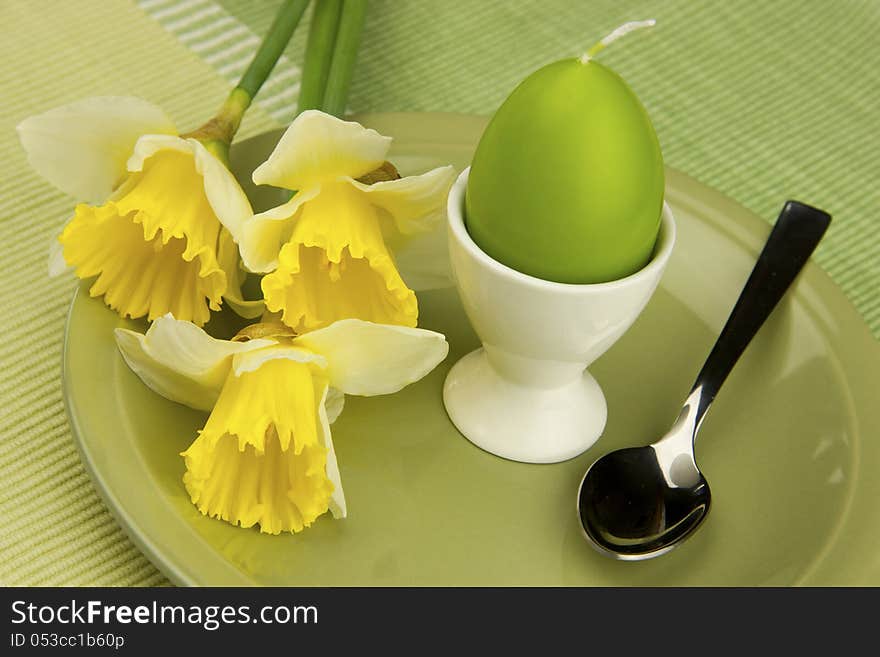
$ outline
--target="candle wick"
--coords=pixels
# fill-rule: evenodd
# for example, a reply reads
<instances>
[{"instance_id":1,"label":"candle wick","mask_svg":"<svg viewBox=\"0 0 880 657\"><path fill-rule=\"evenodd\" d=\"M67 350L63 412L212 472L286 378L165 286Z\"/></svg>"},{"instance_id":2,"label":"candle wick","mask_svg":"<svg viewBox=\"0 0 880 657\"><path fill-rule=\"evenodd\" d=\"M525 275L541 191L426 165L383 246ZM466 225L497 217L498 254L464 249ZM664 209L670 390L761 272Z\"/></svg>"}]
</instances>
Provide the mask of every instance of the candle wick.
<instances>
[{"instance_id":1,"label":"candle wick","mask_svg":"<svg viewBox=\"0 0 880 657\"><path fill-rule=\"evenodd\" d=\"M579 61L584 64L588 63L589 61L610 44L623 36L633 31L644 28L652 27L656 24L656 20L652 19L628 22L620 26L607 35L580 57Z\"/></svg>"}]
</instances>

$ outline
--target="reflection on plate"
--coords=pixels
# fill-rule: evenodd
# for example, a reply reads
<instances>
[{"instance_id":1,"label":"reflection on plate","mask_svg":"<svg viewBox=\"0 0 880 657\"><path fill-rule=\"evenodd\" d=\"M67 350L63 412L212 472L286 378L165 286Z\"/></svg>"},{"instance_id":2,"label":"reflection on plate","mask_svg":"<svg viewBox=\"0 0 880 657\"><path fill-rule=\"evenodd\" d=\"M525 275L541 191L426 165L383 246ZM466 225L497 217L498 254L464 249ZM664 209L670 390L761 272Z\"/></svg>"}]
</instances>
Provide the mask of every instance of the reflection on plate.
<instances>
[{"instance_id":1,"label":"reflection on plate","mask_svg":"<svg viewBox=\"0 0 880 657\"><path fill-rule=\"evenodd\" d=\"M80 288L69 314L64 355L64 390L73 431L95 484L132 539L176 583L211 585L713 585L880 584L880 504L880 441L876 440L880 414L875 397L880 385L880 347L843 295L817 267L810 265L737 366L705 422L697 449L698 460L713 488L714 507L704 527L694 538L668 556L644 563L617 563L595 553L580 535L574 500L582 472L603 452L660 436L668 427L726 317L769 230L769 225L715 192L674 171L668 171L667 197L678 222L679 241L659 290L630 332L591 368L607 395L609 420L603 437L587 453L560 465L530 465L505 461L480 450L458 434L444 412L440 391L448 368L477 344L453 288L420 294L421 326L446 333L452 349L448 359L427 378L392 397L350 398L333 432L349 505L349 518L339 522L325 516L299 535L269 536L202 517L190 503L181 482L183 463L178 453L190 444L206 417L155 395L130 373L114 347L112 328L144 324L123 321ZM361 117L364 123L396 138L391 157L404 175L449 162L466 167L485 122L480 118L453 115L388 114ZM249 173L275 144L270 134L238 145L231 156L250 194ZM277 189L257 191L257 206L277 203Z\"/></svg>"}]
</instances>

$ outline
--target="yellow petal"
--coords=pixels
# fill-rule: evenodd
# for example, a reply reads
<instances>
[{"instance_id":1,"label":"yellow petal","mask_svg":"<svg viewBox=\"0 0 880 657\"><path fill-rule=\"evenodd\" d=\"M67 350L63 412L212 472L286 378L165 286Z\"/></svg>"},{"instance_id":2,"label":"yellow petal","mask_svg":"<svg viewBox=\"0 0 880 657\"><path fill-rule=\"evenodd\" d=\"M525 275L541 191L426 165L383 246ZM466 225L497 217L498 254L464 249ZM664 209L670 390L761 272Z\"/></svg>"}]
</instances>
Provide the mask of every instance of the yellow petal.
<instances>
[{"instance_id":1,"label":"yellow petal","mask_svg":"<svg viewBox=\"0 0 880 657\"><path fill-rule=\"evenodd\" d=\"M404 283L384 242L377 214L358 191L345 183L323 186L320 194L303 206L300 217L295 221L290 239L281 250L277 270L263 278L262 287L267 307L271 312L283 312L282 321L299 332L315 329L345 318L359 318L377 323L416 326L418 310L415 294Z\"/></svg>"},{"instance_id":2,"label":"yellow petal","mask_svg":"<svg viewBox=\"0 0 880 657\"><path fill-rule=\"evenodd\" d=\"M373 170L383 163L392 139L354 122L347 122L316 110L308 110L299 115L282 136L270 157L253 172L253 182L259 185L268 184L293 190L303 190L345 176L357 178Z\"/></svg>"},{"instance_id":3,"label":"yellow petal","mask_svg":"<svg viewBox=\"0 0 880 657\"><path fill-rule=\"evenodd\" d=\"M126 162L139 138L146 133L171 134L175 132L174 125L161 109L146 101L135 97L93 97L71 103L25 119L18 127L19 136L32 167L52 184L81 201L96 203L104 202L116 186L124 179Z\"/></svg>"},{"instance_id":4,"label":"yellow petal","mask_svg":"<svg viewBox=\"0 0 880 657\"><path fill-rule=\"evenodd\" d=\"M334 485L327 475L327 454L319 412L327 382L314 374L310 365L286 359L273 359L265 362L259 369L238 376L230 372L216 405L200 435L183 454L186 467L184 483L194 504L204 514L246 527L258 524L262 532L276 534L285 531L299 532L328 510Z\"/></svg>"},{"instance_id":5,"label":"yellow petal","mask_svg":"<svg viewBox=\"0 0 880 657\"><path fill-rule=\"evenodd\" d=\"M60 236L66 262L74 267L79 278L98 276L90 291L91 296L104 296L105 303L124 316L135 318L145 316L152 320L170 312L174 317L201 325L210 318L210 309L219 310L222 296L227 288L226 275L217 261L217 247L220 224L205 196L201 177L195 170L192 155L173 150L156 152L146 163L142 172L132 174L111 201L100 207L77 205L74 217Z\"/></svg>"}]
</instances>

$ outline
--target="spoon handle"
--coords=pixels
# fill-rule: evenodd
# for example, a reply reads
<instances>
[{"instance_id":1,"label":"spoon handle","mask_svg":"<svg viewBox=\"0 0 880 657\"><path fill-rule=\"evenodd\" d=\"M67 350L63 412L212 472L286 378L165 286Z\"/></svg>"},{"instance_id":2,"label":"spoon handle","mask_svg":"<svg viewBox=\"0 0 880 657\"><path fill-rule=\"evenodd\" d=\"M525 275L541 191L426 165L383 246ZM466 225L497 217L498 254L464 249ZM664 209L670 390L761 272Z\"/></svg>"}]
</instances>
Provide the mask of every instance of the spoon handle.
<instances>
[{"instance_id":1,"label":"spoon handle","mask_svg":"<svg viewBox=\"0 0 880 657\"><path fill-rule=\"evenodd\" d=\"M723 383L752 339L776 306L808 260L824 234L832 217L823 211L795 201L787 201L784 206L751 273L720 335L699 374L692 390L692 394L699 389L699 400L695 421L697 426Z\"/></svg>"}]
</instances>

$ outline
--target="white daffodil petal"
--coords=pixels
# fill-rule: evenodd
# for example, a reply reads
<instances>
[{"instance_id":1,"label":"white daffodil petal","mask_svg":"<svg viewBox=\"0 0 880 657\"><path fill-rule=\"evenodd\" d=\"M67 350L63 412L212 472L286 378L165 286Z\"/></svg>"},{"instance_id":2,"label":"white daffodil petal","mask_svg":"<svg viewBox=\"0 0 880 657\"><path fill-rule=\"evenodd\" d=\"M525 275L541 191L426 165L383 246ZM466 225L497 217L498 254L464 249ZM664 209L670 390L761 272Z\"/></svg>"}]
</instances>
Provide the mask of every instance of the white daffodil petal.
<instances>
[{"instance_id":1,"label":"white daffodil petal","mask_svg":"<svg viewBox=\"0 0 880 657\"><path fill-rule=\"evenodd\" d=\"M449 258L448 243L445 223L425 233L412 237L395 250L394 254L398 270L407 286L414 291L422 291L447 288L454 285L454 281Z\"/></svg>"},{"instance_id":2,"label":"white daffodil petal","mask_svg":"<svg viewBox=\"0 0 880 657\"><path fill-rule=\"evenodd\" d=\"M448 193L455 177L455 169L451 166L444 166L420 175L379 182L367 185L352 179L351 184L366 194L371 203L387 211L393 219L397 230L404 235L411 235L427 231L441 223Z\"/></svg>"},{"instance_id":3,"label":"white daffodil petal","mask_svg":"<svg viewBox=\"0 0 880 657\"><path fill-rule=\"evenodd\" d=\"M227 283L227 289L223 295L224 299L236 314L247 319L254 319L260 317L265 311L265 304L263 300L245 300L241 291L241 286L247 276L240 266L240 259L238 247L233 240L230 232L226 229L221 229L218 241L218 263L226 275Z\"/></svg>"},{"instance_id":4,"label":"white daffodil petal","mask_svg":"<svg viewBox=\"0 0 880 657\"><path fill-rule=\"evenodd\" d=\"M327 408L332 388L326 388L322 402L319 406L319 440L327 450L326 461L326 473L329 480L333 483L334 489L331 495L329 507L334 518L338 519L347 517L347 508L336 456L331 434L330 425L336 418L331 419Z\"/></svg>"},{"instance_id":5,"label":"white daffodil petal","mask_svg":"<svg viewBox=\"0 0 880 657\"><path fill-rule=\"evenodd\" d=\"M347 122L316 110L308 110L299 115L284 133L270 157L253 172L254 184L268 184L289 189L301 190L341 176L359 177L379 167L384 161L392 139L354 122Z\"/></svg>"},{"instance_id":6,"label":"white daffodil petal","mask_svg":"<svg viewBox=\"0 0 880 657\"><path fill-rule=\"evenodd\" d=\"M263 273L275 270L278 266L278 256L292 229L292 223L303 204L315 198L321 190L316 187L297 193L286 203L251 217L244 222L239 247L245 267L252 272Z\"/></svg>"},{"instance_id":7,"label":"white daffodil petal","mask_svg":"<svg viewBox=\"0 0 880 657\"><path fill-rule=\"evenodd\" d=\"M47 265L48 273L49 277L53 278L58 276L71 268L67 263L63 255L63 248L57 237L53 235L49 247L49 253Z\"/></svg>"},{"instance_id":8,"label":"white daffodil petal","mask_svg":"<svg viewBox=\"0 0 880 657\"><path fill-rule=\"evenodd\" d=\"M245 373L255 371L268 361L279 359L285 359L303 363L312 363L323 369L327 367L327 361L323 356L305 349L291 346L275 344L270 347L236 354L233 359L233 368L236 376L240 376Z\"/></svg>"},{"instance_id":9,"label":"white daffodil petal","mask_svg":"<svg viewBox=\"0 0 880 657\"><path fill-rule=\"evenodd\" d=\"M273 345L275 341L262 339L245 342L232 342L213 338L190 322L176 320L169 314L156 319L145 335L126 329L115 329L115 335L117 344L128 366L153 390L164 397L200 410L211 410L216 400L231 365L231 356L237 353L260 349Z\"/></svg>"},{"instance_id":10,"label":"white daffodil petal","mask_svg":"<svg viewBox=\"0 0 880 657\"><path fill-rule=\"evenodd\" d=\"M325 401L325 405L328 417L329 423L332 424L336 421L343 410L344 409L345 397L344 393L332 387L329 386Z\"/></svg>"},{"instance_id":11,"label":"white daffodil petal","mask_svg":"<svg viewBox=\"0 0 880 657\"><path fill-rule=\"evenodd\" d=\"M345 319L334 323L327 327L295 337L294 344L324 356L328 364L327 372L331 385L346 394L369 396L393 393L421 379L446 357L449 346L442 334L422 329L371 323L356 319Z\"/></svg>"},{"instance_id":12,"label":"white daffodil petal","mask_svg":"<svg viewBox=\"0 0 880 657\"><path fill-rule=\"evenodd\" d=\"M240 241L243 222L253 215L252 207L240 185L228 168L219 159L209 152L202 143L194 139L187 139L193 148L196 169L203 177L206 196L219 221L229 230L236 242Z\"/></svg>"},{"instance_id":13,"label":"white daffodil petal","mask_svg":"<svg viewBox=\"0 0 880 657\"><path fill-rule=\"evenodd\" d=\"M147 133L175 134L174 124L160 108L140 98L109 96L88 98L27 118L18 125L17 130L31 166L52 184L79 200L95 204L103 202L124 177L127 160L140 136Z\"/></svg>"},{"instance_id":14,"label":"white daffodil petal","mask_svg":"<svg viewBox=\"0 0 880 657\"><path fill-rule=\"evenodd\" d=\"M199 410L210 411L217 399L219 392L215 387L197 383L168 366L156 361L147 351L142 334L130 330L117 328L114 332L117 345L128 367L153 391L168 399Z\"/></svg>"}]
</instances>

